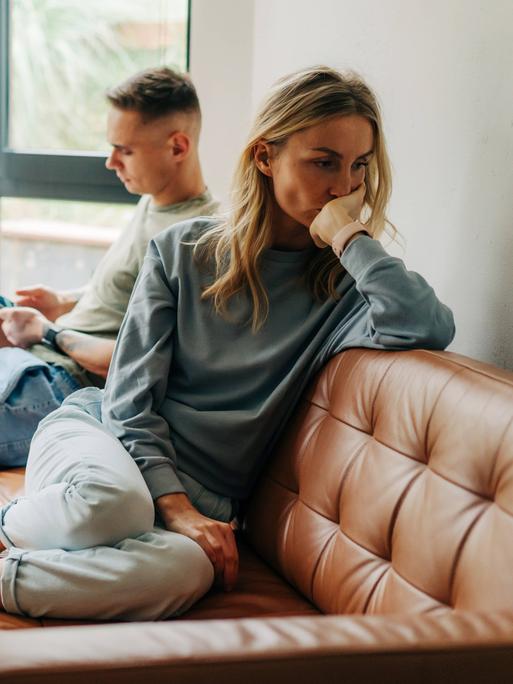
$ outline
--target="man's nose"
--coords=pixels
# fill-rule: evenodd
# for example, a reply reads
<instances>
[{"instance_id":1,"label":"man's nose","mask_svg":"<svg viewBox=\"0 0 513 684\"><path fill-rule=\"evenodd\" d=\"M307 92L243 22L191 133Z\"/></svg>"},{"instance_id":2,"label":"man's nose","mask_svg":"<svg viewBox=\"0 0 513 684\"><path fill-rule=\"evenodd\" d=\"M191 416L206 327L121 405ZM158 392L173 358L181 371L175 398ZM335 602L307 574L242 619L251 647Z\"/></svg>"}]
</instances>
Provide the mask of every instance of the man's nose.
<instances>
[{"instance_id":1,"label":"man's nose","mask_svg":"<svg viewBox=\"0 0 513 684\"><path fill-rule=\"evenodd\" d=\"M106 169L113 170L119 167L119 161L117 158L116 154L116 150L112 150L105 162Z\"/></svg>"}]
</instances>

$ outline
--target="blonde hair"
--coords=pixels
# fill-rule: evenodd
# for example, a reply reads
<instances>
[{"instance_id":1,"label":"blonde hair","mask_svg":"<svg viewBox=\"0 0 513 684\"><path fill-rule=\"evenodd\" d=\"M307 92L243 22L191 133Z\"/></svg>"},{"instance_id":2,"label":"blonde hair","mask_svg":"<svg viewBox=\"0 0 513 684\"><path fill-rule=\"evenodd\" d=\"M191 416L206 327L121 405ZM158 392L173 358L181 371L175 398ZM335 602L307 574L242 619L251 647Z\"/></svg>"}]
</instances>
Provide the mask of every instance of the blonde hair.
<instances>
[{"instance_id":1,"label":"blonde hair","mask_svg":"<svg viewBox=\"0 0 513 684\"><path fill-rule=\"evenodd\" d=\"M196 244L195 254L203 264L215 256L215 279L203 292L203 298L212 298L216 313L228 317L228 302L234 295L244 290L249 291L253 302L252 327L255 332L264 322L268 314L269 304L268 297L259 274L259 261L263 251L273 244L272 222L273 196L272 181L257 169L254 158L255 145L261 140L283 146L291 135L333 117L360 114L371 123L374 135L374 153L366 172L365 223L367 231L377 238L388 224L395 231L384 215L391 191L391 169L383 137L381 116L376 99L367 85L355 73L343 74L331 68L320 66L296 72L278 81L272 89L256 117L246 145L241 155L233 178L232 207L226 220L205 233ZM311 261L305 277L307 285L317 299L338 298L336 286L344 271L339 261L330 248L320 250Z\"/></svg>"}]
</instances>

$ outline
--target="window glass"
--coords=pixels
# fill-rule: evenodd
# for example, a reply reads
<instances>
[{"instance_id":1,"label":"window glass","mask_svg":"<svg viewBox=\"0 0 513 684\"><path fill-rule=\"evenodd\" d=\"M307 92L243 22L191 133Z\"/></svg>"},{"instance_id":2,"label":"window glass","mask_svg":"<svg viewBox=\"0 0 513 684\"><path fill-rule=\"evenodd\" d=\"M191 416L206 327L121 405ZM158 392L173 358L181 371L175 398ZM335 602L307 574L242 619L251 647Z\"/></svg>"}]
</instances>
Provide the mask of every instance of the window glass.
<instances>
[{"instance_id":1,"label":"window glass","mask_svg":"<svg viewBox=\"0 0 513 684\"><path fill-rule=\"evenodd\" d=\"M9 107L9 146L15 149L43 151L47 150L106 151L105 134L105 90L141 69L163 64L185 71L187 58L188 0L32 0L14 0L11 4L11 53Z\"/></svg>"},{"instance_id":2,"label":"window glass","mask_svg":"<svg viewBox=\"0 0 513 684\"><path fill-rule=\"evenodd\" d=\"M0 294L13 297L16 288L41 283L59 289L71 289L84 285L89 279L98 263L120 231L128 222L134 210L134 205L8 198L1 198L0 203Z\"/></svg>"}]
</instances>

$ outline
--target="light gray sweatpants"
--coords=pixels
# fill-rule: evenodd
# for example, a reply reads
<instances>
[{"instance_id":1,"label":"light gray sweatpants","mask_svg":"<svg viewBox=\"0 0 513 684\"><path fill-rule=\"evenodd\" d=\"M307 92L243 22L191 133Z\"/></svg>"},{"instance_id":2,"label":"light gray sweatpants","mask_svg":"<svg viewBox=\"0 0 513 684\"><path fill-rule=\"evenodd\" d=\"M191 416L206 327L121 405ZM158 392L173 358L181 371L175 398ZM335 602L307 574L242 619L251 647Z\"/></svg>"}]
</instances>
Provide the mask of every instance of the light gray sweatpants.
<instances>
[{"instance_id":1,"label":"light gray sweatpants","mask_svg":"<svg viewBox=\"0 0 513 684\"><path fill-rule=\"evenodd\" d=\"M2 601L6 611L34 617L85 618L137 620L155 620L177 615L185 611L210 588L214 577L212 564L200 546L189 538L156 526L154 504L138 467L119 441L99 422L71 399L42 421L32 442L26 473L26 496L10 503L0 511L0 538L9 551L0 582ZM193 504L204 514L228 522L232 516L231 500L212 493L184 474L180 474ZM90 388L75 394L87 398L99 405L97 390Z\"/></svg>"}]
</instances>

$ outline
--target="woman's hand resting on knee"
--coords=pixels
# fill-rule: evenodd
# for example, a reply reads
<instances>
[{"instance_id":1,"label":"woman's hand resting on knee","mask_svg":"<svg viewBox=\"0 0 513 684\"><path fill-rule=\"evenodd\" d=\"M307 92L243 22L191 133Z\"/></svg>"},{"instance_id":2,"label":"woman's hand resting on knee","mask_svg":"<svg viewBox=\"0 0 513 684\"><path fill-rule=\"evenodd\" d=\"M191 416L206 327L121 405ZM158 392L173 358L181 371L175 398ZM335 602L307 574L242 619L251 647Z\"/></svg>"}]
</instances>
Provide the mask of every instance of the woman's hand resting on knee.
<instances>
[{"instance_id":1,"label":"woman's hand resting on knee","mask_svg":"<svg viewBox=\"0 0 513 684\"><path fill-rule=\"evenodd\" d=\"M230 591L236 584L238 573L239 558L232 524L214 520L203 515L194 508L186 494L167 494L156 499L157 508L168 530L182 534L192 539L201 546L213 565L217 582L221 583L226 591Z\"/></svg>"}]
</instances>

